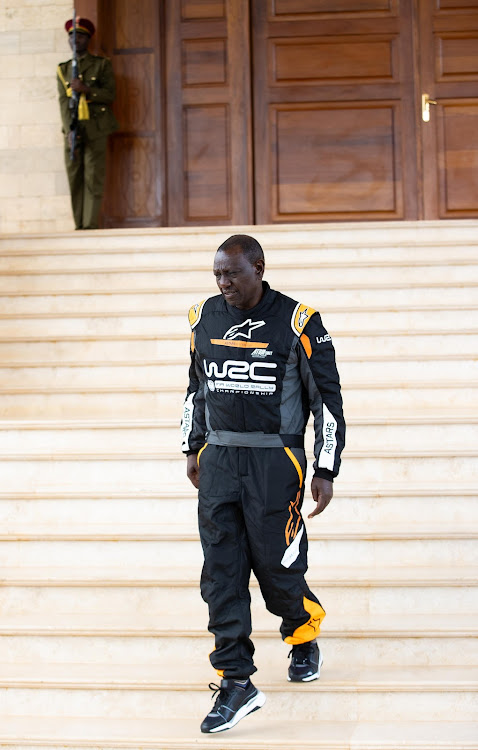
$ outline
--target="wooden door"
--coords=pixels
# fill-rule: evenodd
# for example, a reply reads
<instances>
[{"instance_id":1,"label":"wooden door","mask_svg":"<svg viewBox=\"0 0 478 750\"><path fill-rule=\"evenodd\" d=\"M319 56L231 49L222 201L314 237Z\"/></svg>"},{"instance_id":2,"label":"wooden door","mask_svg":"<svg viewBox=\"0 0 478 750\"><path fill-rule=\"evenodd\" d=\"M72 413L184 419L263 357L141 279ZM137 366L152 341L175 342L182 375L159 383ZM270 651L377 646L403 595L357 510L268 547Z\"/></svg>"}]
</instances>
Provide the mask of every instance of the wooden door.
<instances>
[{"instance_id":1,"label":"wooden door","mask_svg":"<svg viewBox=\"0 0 478 750\"><path fill-rule=\"evenodd\" d=\"M166 61L168 222L170 226L252 223L252 156L249 25L248 2L244 0L166 0Z\"/></svg>"},{"instance_id":2,"label":"wooden door","mask_svg":"<svg viewBox=\"0 0 478 750\"><path fill-rule=\"evenodd\" d=\"M255 173L256 219L257 223L371 219L413 219L418 217L416 122L414 103L414 81L413 6L411 1L385 0L256 0L252 3L254 54L253 66L255 132Z\"/></svg>"},{"instance_id":3,"label":"wooden door","mask_svg":"<svg viewBox=\"0 0 478 750\"><path fill-rule=\"evenodd\" d=\"M158 226L166 223L164 204L165 182L165 170L163 127L162 65L160 41L162 20L160 12L160 4L153 0L102 0L99 11L99 22L103 49L111 57L116 79L116 100L114 104L114 111L120 126L119 131L110 137L105 190L102 210L104 227L129 227Z\"/></svg>"},{"instance_id":4,"label":"wooden door","mask_svg":"<svg viewBox=\"0 0 478 750\"><path fill-rule=\"evenodd\" d=\"M420 101L416 104L421 109L421 96L426 94L437 103L430 106L428 123L421 118L424 219L478 217L478 0L419 0L420 76Z\"/></svg>"},{"instance_id":5,"label":"wooden door","mask_svg":"<svg viewBox=\"0 0 478 750\"><path fill-rule=\"evenodd\" d=\"M112 58L117 80L118 97L114 107L122 129L111 138L104 206L104 226L186 226L220 224L478 217L478 0L161 0L81 0L98 6L98 23L103 48ZM421 98L426 93L432 101L429 123L422 120Z\"/></svg>"}]
</instances>

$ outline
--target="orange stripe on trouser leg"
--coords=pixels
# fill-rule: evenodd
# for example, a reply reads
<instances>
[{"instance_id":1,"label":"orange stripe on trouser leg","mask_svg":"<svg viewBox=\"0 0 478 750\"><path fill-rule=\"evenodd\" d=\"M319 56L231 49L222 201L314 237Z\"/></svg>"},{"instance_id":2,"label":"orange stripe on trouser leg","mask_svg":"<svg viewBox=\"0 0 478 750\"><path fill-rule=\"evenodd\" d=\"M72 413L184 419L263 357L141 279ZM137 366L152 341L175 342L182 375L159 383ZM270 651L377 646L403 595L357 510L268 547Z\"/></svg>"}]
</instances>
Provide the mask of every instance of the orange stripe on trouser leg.
<instances>
[{"instance_id":1,"label":"orange stripe on trouser leg","mask_svg":"<svg viewBox=\"0 0 478 750\"><path fill-rule=\"evenodd\" d=\"M298 507L301 494L300 489L295 499L295 500L290 503L289 507L289 511L290 515L286 527L285 532L286 544L289 545L292 540L296 537L298 529L301 519L301 515ZM296 518L294 521L294 511L296 514Z\"/></svg>"},{"instance_id":2,"label":"orange stripe on trouser leg","mask_svg":"<svg viewBox=\"0 0 478 750\"><path fill-rule=\"evenodd\" d=\"M197 459L198 465L198 467L200 463L200 459L201 455L205 449L207 447L208 443L205 443L205 444L199 451L197 455Z\"/></svg>"},{"instance_id":3,"label":"orange stripe on trouser leg","mask_svg":"<svg viewBox=\"0 0 478 750\"><path fill-rule=\"evenodd\" d=\"M320 625L326 614L322 607L316 602L309 600L304 595L303 602L304 609L309 613L310 617L308 621L297 628L292 635L285 638L285 642L292 645L296 645L314 640L314 639L320 632Z\"/></svg>"},{"instance_id":4,"label":"orange stripe on trouser leg","mask_svg":"<svg viewBox=\"0 0 478 750\"><path fill-rule=\"evenodd\" d=\"M289 545L296 535L301 521L301 516L299 508L302 484L303 484L303 473L299 462L292 452L290 448L284 446L284 449L297 471L299 480L299 491L294 501L291 501L289 508L290 515L285 528L285 534L286 544ZM296 518L294 522L294 511L296 514Z\"/></svg>"}]
</instances>

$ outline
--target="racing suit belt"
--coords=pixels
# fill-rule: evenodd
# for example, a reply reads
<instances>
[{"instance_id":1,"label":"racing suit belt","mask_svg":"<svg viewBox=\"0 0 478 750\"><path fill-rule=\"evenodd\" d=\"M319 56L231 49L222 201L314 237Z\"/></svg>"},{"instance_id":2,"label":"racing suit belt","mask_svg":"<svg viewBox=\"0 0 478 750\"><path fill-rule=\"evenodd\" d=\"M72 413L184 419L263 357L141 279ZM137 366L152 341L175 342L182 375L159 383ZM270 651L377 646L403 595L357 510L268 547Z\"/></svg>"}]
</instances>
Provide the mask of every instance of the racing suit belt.
<instances>
[{"instance_id":1,"label":"racing suit belt","mask_svg":"<svg viewBox=\"0 0 478 750\"><path fill-rule=\"evenodd\" d=\"M236 432L221 430L213 430L206 433L206 441L210 444L224 446L263 448L278 448L276 447L304 448L304 439L303 435L282 434L270 434L259 431L255 432Z\"/></svg>"}]
</instances>

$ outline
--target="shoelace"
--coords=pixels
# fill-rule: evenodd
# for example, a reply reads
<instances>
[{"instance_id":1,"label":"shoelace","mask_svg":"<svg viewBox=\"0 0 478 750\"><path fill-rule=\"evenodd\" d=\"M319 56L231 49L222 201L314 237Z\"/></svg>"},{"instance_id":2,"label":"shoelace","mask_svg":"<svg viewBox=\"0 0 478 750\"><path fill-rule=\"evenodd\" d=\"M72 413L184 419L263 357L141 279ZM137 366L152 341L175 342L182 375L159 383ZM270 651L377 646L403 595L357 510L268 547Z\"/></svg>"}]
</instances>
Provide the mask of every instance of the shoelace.
<instances>
[{"instance_id":1,"label":"shoelace","mask_svg":"<svg viewBox=\"0 0 478 750\"><path fill-rule=\"evenodd\" d=\"M299 644L290 650L288 655L288 659L293 654L298 664L299 663L303 663L310 656L313 649L309 643Z\"/></svg>"},{"instance_id":2,"label":"shoelace","mask_svg":"<svg viewBox=\"0 0 478 750\"><path fill-rule=\"evenodd\" d=\"M227 691L216 684L211 682L208 686L210 690L214 691L211 697L211 700L213 700L217 697L221 700L224 698Z\"/></svg>"}]
</instances>

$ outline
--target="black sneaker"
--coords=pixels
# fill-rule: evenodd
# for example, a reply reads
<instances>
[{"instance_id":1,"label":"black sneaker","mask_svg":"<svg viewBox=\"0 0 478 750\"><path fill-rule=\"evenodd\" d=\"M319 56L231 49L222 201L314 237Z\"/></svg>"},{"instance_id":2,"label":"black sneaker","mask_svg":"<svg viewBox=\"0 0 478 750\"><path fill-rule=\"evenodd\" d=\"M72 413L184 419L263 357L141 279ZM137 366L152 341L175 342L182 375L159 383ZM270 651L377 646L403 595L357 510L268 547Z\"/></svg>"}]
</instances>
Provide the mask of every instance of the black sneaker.
<instances>
[{"instance_id":1,"label":"black sneaker","mask_svg":"<svg viewBox=\"0 0 478 750\"><path fill-rule=\"evenodd\" d=\"M320 678L320 671L323 661L320 649L316 641L295 645L293 646L288 656L292 656L288 672L288 680L295 682L305 682L314 680Z\"/></svg>"},{"instance_id":2,"label":"black sneaker","mask_svg":"<svg viewBox=\"0 0 478 750\"><path fill-rule=\"evenodd\" d=\"M200 727L202 733L213 733L230 729L248 714L259 709L264 705L266 698L264 694L256 688L249 680L245 686L238 684L232 679L222 679L220 687L210 682L209 688L215 691L213 697L219 692L213 708L204 719Z\"/></svg>"}]
</instances>

